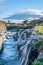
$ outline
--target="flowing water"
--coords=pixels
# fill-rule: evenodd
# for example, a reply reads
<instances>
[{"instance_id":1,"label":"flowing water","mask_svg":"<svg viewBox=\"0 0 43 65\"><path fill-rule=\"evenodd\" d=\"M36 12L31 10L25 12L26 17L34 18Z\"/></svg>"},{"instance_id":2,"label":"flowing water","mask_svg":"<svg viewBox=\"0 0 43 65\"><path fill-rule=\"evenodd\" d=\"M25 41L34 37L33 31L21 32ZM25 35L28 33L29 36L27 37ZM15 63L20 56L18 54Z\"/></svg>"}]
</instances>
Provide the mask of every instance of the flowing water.
<instances>
[{"instance_id":1,"label":"flowing water","mask_svg":"<svg viewBox=\"0 0 43 65\"><path fill-rule=\"evenodd\" d=\"M16 35L15 33L12 35L8 35L7 33L6 38L6 39L3 43L3 49L1 54L0 55L0 65L27 65L27 64L29 61L28 56L29 58L29 54L31 50L32 43L30 42L34 41L33 38L33 36L31 34L32 30L21 30L23 29L16 31ZM11 31L10 30L10 32L11 32ZM36 37L36 36L35 35L35 37Z\"/></svg>"}]
</instances>

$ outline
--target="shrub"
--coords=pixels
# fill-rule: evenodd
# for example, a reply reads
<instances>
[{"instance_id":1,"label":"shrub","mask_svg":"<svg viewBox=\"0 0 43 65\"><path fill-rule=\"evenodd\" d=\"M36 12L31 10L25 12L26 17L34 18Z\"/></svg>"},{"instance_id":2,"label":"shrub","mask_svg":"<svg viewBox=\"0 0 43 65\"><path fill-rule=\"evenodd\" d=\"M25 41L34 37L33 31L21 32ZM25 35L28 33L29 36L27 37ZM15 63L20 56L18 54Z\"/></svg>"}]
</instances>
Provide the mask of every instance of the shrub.
<instances>
[{"instance_id":1,"label":"shrub","mask_svg":"<svg viewBox=\"0 0 43 65\"><path fill-rule=\"evenodd\" d=\"M32 65L41 65L43 64L39 61L35 62L32 62Z\"/></svg>"},{"instance_id":2,"label":"shrub","mask_svg":"<svg viewBox=\"0 0 43 65\"><path fill-rule=\"evenodd\" d=\"M40 45L42 41L40 39L37 43L36 41L33 46L35 47L33 48L36 48Z\"/></svg>"}]
</instances>

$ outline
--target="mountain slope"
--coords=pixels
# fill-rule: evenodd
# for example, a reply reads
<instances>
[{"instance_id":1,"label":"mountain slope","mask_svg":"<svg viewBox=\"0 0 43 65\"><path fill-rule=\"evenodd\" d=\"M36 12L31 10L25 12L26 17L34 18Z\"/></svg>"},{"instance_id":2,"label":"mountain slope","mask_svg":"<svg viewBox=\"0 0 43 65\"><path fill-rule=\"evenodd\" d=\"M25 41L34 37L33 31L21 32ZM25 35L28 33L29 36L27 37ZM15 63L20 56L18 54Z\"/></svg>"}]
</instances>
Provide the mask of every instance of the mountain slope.
<instances>
[{"instance_id":1,"label":"mountain slope","mask_svg":"<svg viewBox=\"0 0 43 65\"><path fill-rule=\"evenodd\" d=\"M11 17L3 18L5 19L9 19L20 20L25 20L31 18L29 19L34 18L32 19L37 18L43 17L34 13L31 14L31 12L27 13L29 12L24 12L22 13L16 13L10 16Z\"/></svg>"}]
</instances>

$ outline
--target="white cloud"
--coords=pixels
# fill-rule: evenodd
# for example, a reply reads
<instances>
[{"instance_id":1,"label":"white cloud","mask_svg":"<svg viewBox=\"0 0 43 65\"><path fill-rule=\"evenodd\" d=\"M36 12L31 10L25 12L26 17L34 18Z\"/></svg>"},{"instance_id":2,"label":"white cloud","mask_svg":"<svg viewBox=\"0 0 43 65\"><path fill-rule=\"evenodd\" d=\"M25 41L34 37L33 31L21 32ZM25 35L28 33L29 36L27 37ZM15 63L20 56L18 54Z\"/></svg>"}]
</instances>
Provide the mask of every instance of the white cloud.
<instances>
[{"instance_id":1,"label":"white cloud","mask_svg":"<svg viewBox=\"0 0 43 65\"><path fill-rule=\"evenodd\" d=\"M25 9L13 11L10 11L2 12L4 11L6 10L6 7L2 7L1 9L0 7L0 11L1 13L2 11L1 15L2 17L0 18L4 18L9 17L15 14L22 13L26 13L24 12L31 14L43 16L43 10L39 10L31 9Z\"/></svg>"},{"instance_id":2,"label":"white cloud","mask_svg":"<svg viewBox=\"0 0 43 65\"><path fill-rule=\"evenodd\" d=\"M33 13L35 13L37 15L41 15L42 16L43 15L42 11L43 12L42 10L35 10L31 9L30 11Z\"/></svg>"},{"instance_id":3,"label":"white cloud","mask_svg":"<svg viewBox=\"0 0 43 65\"><path fill-rule=\"evenodd\" d=\"M43 16L43 11L42 10L38 10L30 9L22 9L24 10L19 10L13 13L15 14L19 13L23 13L28 12L26 13L34 14L38 15Z\"/></svg>"}]
</instances>

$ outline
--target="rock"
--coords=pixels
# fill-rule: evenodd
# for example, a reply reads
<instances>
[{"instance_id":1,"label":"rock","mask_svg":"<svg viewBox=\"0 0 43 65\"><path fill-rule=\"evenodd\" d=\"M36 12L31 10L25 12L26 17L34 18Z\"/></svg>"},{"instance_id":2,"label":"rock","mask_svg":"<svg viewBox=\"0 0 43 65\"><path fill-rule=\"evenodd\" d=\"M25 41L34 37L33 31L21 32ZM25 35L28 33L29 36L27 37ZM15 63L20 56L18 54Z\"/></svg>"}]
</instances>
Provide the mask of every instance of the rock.
<instances>
[{"instance_id":1,"label":"rock","mask_svg":"<svg viewBox=\"0 0 43 65\"><path fill-rule=\"evenodd\" d=\"M3 41L2 43L2 37L0 37L0 50L2 49L2 45Z\"/></svg>"},{"instance_id":2,"label":"rock","mask_svg":"<svg viewBox=\"0 0 43 65\"><path fill-rule=\"evenodd\" d=\"M43 49L39 54L36 60L36 61L40 61L43 62Z\"/></svg>"},{"instance_id":3,"label":"rock","mask_svg":"<svg viewBox=\"0 0 43 65\"><path fill-rule=\"evenodd\" d=\"M0 51L1 51L4 40L6 38L3 34L1 37L0 35Z\"/></svg>"},{"instance_id":4,"label":"rock","mask_svg":"<svg viewBox=\"0 0 43 65\"><path fill-rule=\"evenodd\" d=\"M2 45L5 38L4 32L5 33L6 32L6 28L5 24L1 22L0 25L0 51L2 49Z\"/></svg>"}]
</instances>

